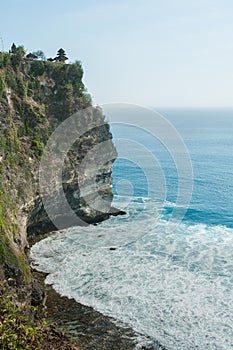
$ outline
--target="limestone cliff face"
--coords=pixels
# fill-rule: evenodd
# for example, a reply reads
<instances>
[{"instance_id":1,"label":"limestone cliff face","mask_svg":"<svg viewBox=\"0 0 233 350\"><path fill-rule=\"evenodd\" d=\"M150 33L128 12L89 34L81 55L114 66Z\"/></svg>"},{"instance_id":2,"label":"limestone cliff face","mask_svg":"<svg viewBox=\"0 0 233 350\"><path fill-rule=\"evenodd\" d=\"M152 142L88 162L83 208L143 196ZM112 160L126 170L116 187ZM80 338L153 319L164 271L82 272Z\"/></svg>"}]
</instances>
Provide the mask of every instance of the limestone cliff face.
<instances>
[{"instance_id":1,"label":"limestone cliff face","mask_svg":"<svg viewBox=\"0 0 233 350\"><path fill-rule=\"evenodd\" d=\"M38 182L38 171L44 148L53 131L65 120L75 113L90 108L90 112L86 114L81 122L90 125L87 132L80 136L74 143L65 157L62 169L62 190L72 211L82 222L93 223L107 218L113 196L112 191L112 164L116 156L116 151L111 140L112 135L100 109L92 107L90 97L86 92L82 80L83 72L80 63L66 65L40 61L28 62L21 57L16 57L7 53L2 55L0 62L0 225L0 262L2 266L0 273L6 277L18 276L18 283L24 283L30 276L24 250L27 248L27 235L51 231L56 228L45 211L41 198ZM66 227L73 224L72 220L73 216L67 211L57 191L61 191L56 181L56 170L52 170L52 180L47 187L48 200L61 227ZM83 164L91 150L101 143L106 143L105 152L107 152L106 161L101 163L100 155L97 151L89 157L89 166L82 170ZM104 207L94 205L99 200L103 200ZM58 146L57 160L60 155Z\"/></svg>"},{"instance_id":2,"label":"limestone cliff face","mask_svg":"<svg viewBox=\"0 0 233 350\"><path fill-rule=\"evenodd\" d=\"M111 202L113 197L112 190L112 164L116 156L116 152L111 139L111 134L109 130L109 125L105 123L101 110L97 108L85 109L83 114L77 113L76 120L88 129L91 124L95 125L100 124L76 139L69 151L64 158L64 164L62 161L64 145L62 145L63 137L59 136L58 142L60 148L55 147L52 152L52 157L48 157L48 166L50 169L48 175L46 167L42 170L46 172L47 177L45 183L41 186L40 190L46 193L46 211L40 196L37 197L33 204L32 208L29 212L27 226L28 234L43 233L56 229L56 227L61 229L74 225L84 225L90 223L95 223L108 218ZM73 130L69 130L64 133L70 138ZM61 177L57 176L59 171L62 172Z\"/></svg>"}]
</instances>

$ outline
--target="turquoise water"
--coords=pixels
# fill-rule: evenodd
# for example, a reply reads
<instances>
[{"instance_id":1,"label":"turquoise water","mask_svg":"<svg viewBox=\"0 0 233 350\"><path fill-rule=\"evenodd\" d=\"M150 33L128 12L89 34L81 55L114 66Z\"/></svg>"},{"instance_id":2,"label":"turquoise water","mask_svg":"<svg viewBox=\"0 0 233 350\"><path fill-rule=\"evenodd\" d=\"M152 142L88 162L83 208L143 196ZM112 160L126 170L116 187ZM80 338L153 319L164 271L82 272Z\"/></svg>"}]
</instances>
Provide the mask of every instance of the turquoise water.
<instances>
[{"instance_id":1,"label":"turquoise water","mask_svg":"<svg viewBox=\"0 0 233 350\"><path fill-rule=\"evenodd\" d=\"M203 223L211 225L221 225L233 227L233 131L233 110L195 110L184 110L164 110L160 111L176 128L182 137L188 149L191 158L194 175L194 186L190 206L185 216L185 220L191 223ZM133 130L133 134L124 127L113 127L113 132L118 136L130 137L131 139L140 140L147 148L151 149L156 157L160 162L167 179L167 194L166 199L170 202L175 202L177 190L177 174L175 166L170 155L158 141L142 132L137 130ZM121 178L128 179L133 185L135 196L148 197L147 185L147 181L140 168L136 167L133 163L126 160L119 159L115 162L113 175L114 179L114 190L116 194L116 185Z\"/></svg>"},{"instance_id":2,"label":"turquoise water","mask_svg":"<svg viewBox=\"0 0 233 350\"><path fill-rule=\"evenodd\" d=\"M177 110L160 110L160 112L175 126L182 137L188 149L192 163L194 181L191 199L182 221L177 224L170 219L174 212L179 214L179 208L183 210L182 203L177 205L179 190L179 170L174 163L173 150L167 148L144 130L127 125L112 125L112 129L117 145L117 138L135 140L144 146L142 153L136 148L129 148L127 157L117 159L113 169L115 200L115 205L127 211L127 215L122 217L114 217L96 227L74 228L61 232L38 243L32 249L32 257L38 269L49 273L47 282L53 284L55 289L63 295L73 297L78 301L131 326L137 331L148 336L171 350L226 350L233 348L233 190L233 110ZM147 158L145 150L149 150L152 157ZM140 166L134 163L136 154L138 163L140 158ZM160 165L153 168L153 161Z\"/></svg>"}]
</instances>

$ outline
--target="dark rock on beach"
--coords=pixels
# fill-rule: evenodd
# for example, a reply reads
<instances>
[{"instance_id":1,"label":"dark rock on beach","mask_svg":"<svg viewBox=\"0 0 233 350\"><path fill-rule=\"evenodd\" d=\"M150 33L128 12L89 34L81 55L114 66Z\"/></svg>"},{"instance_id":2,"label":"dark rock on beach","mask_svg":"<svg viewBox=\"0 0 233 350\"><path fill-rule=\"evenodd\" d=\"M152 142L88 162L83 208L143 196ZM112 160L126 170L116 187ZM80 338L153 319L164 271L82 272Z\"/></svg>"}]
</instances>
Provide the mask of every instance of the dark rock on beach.
<instances>
[{"instance_id":1,"label":"dark rock on beach","mask_svg":"<svg viewBox=\"0 0 233 350\"><path fill-rule=\"evenodd\" d=\"M21 49L12 44L11 52L1 52L0 73L0 170L1 174L0 189L1 196L0 225L0 292L1 300L11 300L13 307L20 306L26 316L25 327L29 321L34 323L34 331L38 330L38 326L44 330L41 350L126 350L147 348L147 337L140 348L138 344L138 335L131 329L123 325L116 325L115 321L102 315L91 308L79 304L56 293L51 286L44 285L45 275L31 271L28 257L29 247L51 231L76 225L96 224L112 216L125 215L124 211L110 206L113 198L112 187L112 165L117 156L109 126L100 108L94 107L82 81L83 71L80 62L64 65L41 61L36 62L25 60ZM46 163L51 170L42 186L39 180L41 160L50 137L60 124L76 113L82 117L75 119L75 124L70 125L69 132L55 142L55 146L52 150L53 157ZM72 144L63 160L64 145L76 131L81 129L85 131ZM42 193L47 196L47 202L54 215L57 227L46 212L42 199ZM101 144L105 145L104 152L90 152ZM1 316L9 319L3 303ZM43 324L44 316L49 320L49 326L44 329ZM62 194L63 192L71 210L67 210ZM21 327L15 338L22 337ZM13 316L10 308L8 316ZM28 306L31 312L27 316ZM27 348L31 348L29 339ZM96 210L95 203L100 203ZM0 322L3 324L4 318Z\"/></svg>"},{"instance_id":2,"label":"dark rock on beach","mask_svg":"<svg viewBox=\"0 0 233 350\"><path fill-rule=\"evenodd\" d=\"M117 323L111 318L103 315L92 308L76 302L75 300L60 296L50 285L44 285L45 289L45 310L48 321L58 329L71 337L73 344L84 350L167 350L147 337L136 333L129 326ZM44 282L45 274L37 272L33 272L38 280L39 279L42 285Z\"/></svg>"}]
</instances>

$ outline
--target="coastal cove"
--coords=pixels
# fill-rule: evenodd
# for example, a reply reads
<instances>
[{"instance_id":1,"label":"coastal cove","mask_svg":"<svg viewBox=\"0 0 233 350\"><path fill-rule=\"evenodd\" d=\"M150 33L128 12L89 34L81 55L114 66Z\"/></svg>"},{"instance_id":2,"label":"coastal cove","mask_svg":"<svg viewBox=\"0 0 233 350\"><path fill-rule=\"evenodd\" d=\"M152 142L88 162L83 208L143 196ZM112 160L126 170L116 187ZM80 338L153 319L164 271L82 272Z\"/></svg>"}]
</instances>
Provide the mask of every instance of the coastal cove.
<instances>
[{"instance_id":1,"label":"coastal cove","mask_svg":"<svg viewBox=\"0 0 233 350\"><path fill-rule=\"evenodd\" d=\"M163 112L177 128L183 137L189 149L194 171L194 188L190 205L182 221L173 233L166 234L166 225L175 206L177 174L174 170L172 162L157 144L154 150L158 159L164 162L164 170L167 181L167 197L165 202L161 203L147 196L147 182L140 170L148 171L148 163L141 169L127 159L119 159L115 162L113 173L114 205L126 211L127 215L120 217L113 217L95 227L83 228L72 228L41 241L32 248L33 266L47 273L46 282L52 285L59 293L91 307L130 326L136 331L161 344L164 348L173 350L200 349L215 349L229 350L232 345L232 310L230 306L233 297L231 272L233 239L232 222L232 198L233 186L231 176L233 170L231 161L233 140L232 110L186 110L182 109ZM146 137L123 130L116 129L112 126L114 138L129 135L132 139L143 140L143 144L150 148L152 142ZM130 196L125 195L129 188L129 181L132 185Z\"/></svg>"},{"instance_id":2,"label":"coastal cove","mask_svg":"<svg viewBox=\"0 0 233 350\"><path fill-rule=\"evenodd\" d=\"M105 107L94 106L83 82L83 70L80 62L65 64L68 59L64 50L60 48L56 57L52 59L41 58L31 52L27 54L22 46L12 45L10 52L1 52L0 59L0 294L1 349L8 350L8 344L18 349L43 350L59 349L64 350L98 349L105 350L230 350L233 346L233 311L231 306L233 298L232 264L233 258L233 161L233 109L188 109L182 108L160 109L160 113L134 105L112 104L115 116L120 118L120 122L112 120ZM158 123L152 128L155 119Z\"/></svg>"},{"instance_id":3,"label":"coastal cove","mask_svg":"<svg viewBox=\"0 0 233 350\"><path fill-rule=\"evenodd\" d=\"M30 268L28 259L29 249L29 242L36 236L36 240L55 229L54 223L47 214L42 201L39 183L39 174L40 162L49 138L57 128L71 116L75 114L75 126L81 125L85 127L86 132L77 139L62 165L62 183L66 198L70 206L84 226L91 223L95 224L107 219L112 215L123 215L124 212L111 207L113 195L112 190L112 164L117 156L115 148L111 140L112 136L104 116L99 108L94 107L82 81L83 71L80 61L72 64L31 59L25 52L24 48L13 45L10 52L0 52L0 173L1 179L0 190L0 296L1 321L4 325L1 331L0 346L4 349L11 343L24 348L37 349L75 349L69 343L69 338L44 323L43 311L40 317L36 308L43 306L43 287L33 275ZM80 165L87 152L101 142L106 142L109 158L98 171L94 173L96 192L88 197L88 204L83 200L79 185L85 183L80 170ZM56 216L64 228L72 225L69 213L63 210L62 203L57 195L59 184L57 165L56 161L61 158L62 147L68 137L64 137L55 149L54 163L48 164L52 170L52 175L43 188L43 194L47 191L51 205L56 212ZM97 198L102 198L104 202L104 210L93 209L91 205ZM75 129L71 122L71 132Z\"/></svg>"},{"instance_id":4,"label":"coastal cove","mask_svg":"<svg viewBox=\"0 0 233 350\"><path fill-rule=\"evenodd\" d=\"M128 350L140 349L149 350L167 350L156 342L156 343L151 339L135 332L128 326L119 322L117 322L112 318L102 314L90 307L81 304L72 299L62 296L58 293L49 285L44 283L46 276L46 274L34 271L33 274L36 279L40 282L41 286L44 286L44 305L41 311L51 325L67 336L66 343L69 346L74 346L84 350L89 349L117 350L121 349Z\"/></svg>"},{"instance_id":5,"label":"coastal cove","mask_svg":"<svg viewBox=\"0 0 233 350\"><path fill-rule=\"evenodd\" d=\"M233 1L144 0L20 1L13 0L1 2L0 25L0 350L233 350Z\"/></svg>"}]
</instances>

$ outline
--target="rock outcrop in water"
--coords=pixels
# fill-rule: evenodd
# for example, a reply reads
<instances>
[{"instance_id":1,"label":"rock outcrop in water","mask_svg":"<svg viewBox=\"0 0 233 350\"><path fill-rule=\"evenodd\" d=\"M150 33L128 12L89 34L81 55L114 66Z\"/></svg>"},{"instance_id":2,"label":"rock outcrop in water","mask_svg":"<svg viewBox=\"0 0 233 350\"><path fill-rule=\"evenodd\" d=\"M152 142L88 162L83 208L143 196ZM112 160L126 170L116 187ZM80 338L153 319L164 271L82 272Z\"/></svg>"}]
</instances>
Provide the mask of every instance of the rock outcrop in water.
<instances>
[{"instance_id":1,"label":"rock outcrop in water","mask_svg":"<svg viewBox=\"0 0 233 350\"><path fill-rule=\"evenodd\" d=\"M90 96L88 95L82 82L83 71L79 62L72 64L65 65L41 61L25 61L20 52L14 54L0 53L0 201L0 275L1 279L13 278L15 285L29 286L31 278L30 271L25 252L28 246L27 235L48 232L55 229L46 212L41 201L38 183L38 171L41 157L47 141L57 126L73 114L90 107L89 114L83 122L93 124L94 128L91 128L76 141L66 156L63 168L62 186L67 200L71 208L83 222L90 223L100 222L108 217L112 199L112 164L116 156L116 151L111 140L112 135L100 109L92 107ZM80 183L87 181L79 170L83 159L93 146L108 140L108 161L100 167L97 173L93 172L89 180L94 180L96 185L96 191L89 194L88 203L80 191ZM62 208L62 203L56 200L56 182L51 192L51 204L56 208L60 221L66 227L73 224L68 215ZM104 211L93 209L92 205L97 197L102 198L105 204ZM27 288L25 295L29 293Z\"/></svg>"}]
</instances>

